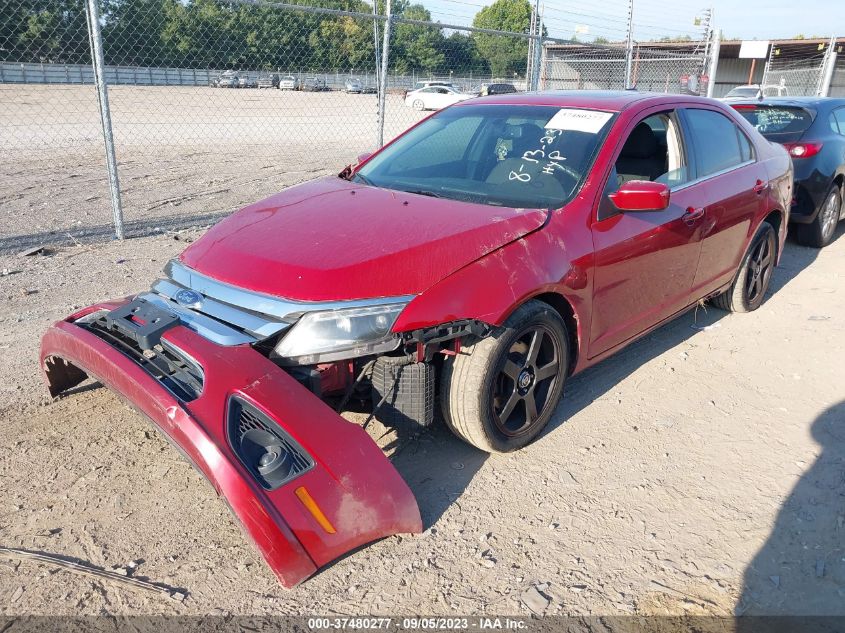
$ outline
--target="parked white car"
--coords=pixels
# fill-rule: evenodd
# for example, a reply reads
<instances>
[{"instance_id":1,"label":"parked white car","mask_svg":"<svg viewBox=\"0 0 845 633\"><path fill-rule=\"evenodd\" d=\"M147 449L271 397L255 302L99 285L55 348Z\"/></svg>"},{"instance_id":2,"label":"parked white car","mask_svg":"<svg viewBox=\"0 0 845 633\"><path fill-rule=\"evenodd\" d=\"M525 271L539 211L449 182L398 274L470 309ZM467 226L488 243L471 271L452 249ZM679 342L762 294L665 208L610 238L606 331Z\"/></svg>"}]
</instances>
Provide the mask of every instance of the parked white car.
<instances>
[{"instance_id":1,"label":"parked white car","mask_svg":"<svg viewBox=\"0 0 845 633\"><path fill-rule=\"evenodd\" d=\"M760 99L770 97L782 97L789 96L787 88L781 85L742 85L732 89L721 99L724 101L743 99Z\"/></svg>"},{"instance_id":2,"label":"parked white car","mask_svg":"<svg viewBox=\"0 0 845 633\"><path fill-rule=\"evenodd\" d=\"M405 98L405 105L419 111L426 110L438 110L458 102L473 98L478 95L464 93L451 86L433 85L408 92Z\"/></svg>"},{"instance_id":3,"label":"parked white car","mask_svg":"<svg viewBox=\"0 0 845 633\"><path fill-rule=\"evenodd\" d=\"M296 77L289 75L286 76L281 76L278 84L278 88L282 90L300 90L300 82Z\"/></svg>"}]
</instances>

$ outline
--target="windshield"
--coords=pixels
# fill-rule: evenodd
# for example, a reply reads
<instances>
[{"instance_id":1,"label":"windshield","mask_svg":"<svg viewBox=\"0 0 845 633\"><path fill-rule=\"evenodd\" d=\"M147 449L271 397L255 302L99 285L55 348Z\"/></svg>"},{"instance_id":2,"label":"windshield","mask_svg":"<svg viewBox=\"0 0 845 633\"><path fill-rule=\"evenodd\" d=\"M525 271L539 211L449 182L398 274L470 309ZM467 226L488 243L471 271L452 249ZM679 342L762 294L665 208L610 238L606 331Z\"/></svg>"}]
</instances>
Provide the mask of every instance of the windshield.
<instances>
[{"instance_id":1,"label":"windshield","mask_svg":"<svg viewBox=\"0 0 845 633\"><path fill-rule=\"evenodd\" d=\"M558 208L574 195L610 125L613 114L594 110L542 106L510 105L469 105L446 108L403 135L367 162L353 177L355 181L384 188L464 201L521 208Z\"/></svg>"},{"instance_id":2,"label":"windshield","mask_svg":"<svg viewBox=\"0 0 845 633\"><path fill-rule=\"evenodd\" d=\"M742 105L734 108L765 137L779 140L783 140L787 137L798 137L809 128L814 118L809 111L800 107L796 107L773 105L764 105Z\"/></svg>"}]
</instances>

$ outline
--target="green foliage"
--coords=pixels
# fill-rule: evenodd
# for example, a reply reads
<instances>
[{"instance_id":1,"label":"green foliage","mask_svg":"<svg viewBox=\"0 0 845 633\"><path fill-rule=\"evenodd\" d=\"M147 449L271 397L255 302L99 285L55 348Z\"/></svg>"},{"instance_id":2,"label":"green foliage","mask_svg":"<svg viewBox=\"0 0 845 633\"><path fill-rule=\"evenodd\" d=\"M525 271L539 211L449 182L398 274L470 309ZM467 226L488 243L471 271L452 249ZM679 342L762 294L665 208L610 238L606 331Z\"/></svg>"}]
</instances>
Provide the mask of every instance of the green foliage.
<instances>
[{"instance_id":1,"label":"green foliage","mask_svg":"<svg viewBox=\"0 0 845 633\"><path fill-rule=\"evenodd\" d=\"M110 65L296 71L363 70L374 65L374 29L370 19L284 10L265 5L230 2L226 0L100 0L105 62ZM527 43L525 39L445 31L442 27L403 23L397 19L392 29L390 72L432 74L471 74L511 77L514 72L525 74ZM85 0L0 0L0 61L59 63L90 63L90 49L86 23ZM498 0L478 13L474 25L492 29L525 32L529 27L531 8L527 0ZM414 20L431 21L431 13L421 5L406 0L393 0L394 15ZM307 4L371 14L374 6L362 0L309 0ZM383 0L374 0L380 13L384 11ZM378 24L381 39L383 23Z\"/></svg>"},{"instance_id":2,"label":"green foliage","mask_svg":"<svg viewBox=\"0 0 845 633\"><path fill-rule=\"evenodd\" d=\"M17 61L21 60L48 63L71 63L91 61L83 0L1 0L0 5L0 60Z\"/></svg>"},{"instance_id":3,"label":"green foliage","mask_svg":"<svg viewBox=\"0 0 845 633\"><path fill-rule=\"evenodd\" d=\"M510 77L515 73L524 76L526 68L528 41L522 38L511 38L475 32L473 36L480 54L488 61L494 77ZM527 33L530 27L532 9L528 0L496 0L494 2L477 13L473 21L473 26L478 28Z\"/></svg>"}]
</instances>

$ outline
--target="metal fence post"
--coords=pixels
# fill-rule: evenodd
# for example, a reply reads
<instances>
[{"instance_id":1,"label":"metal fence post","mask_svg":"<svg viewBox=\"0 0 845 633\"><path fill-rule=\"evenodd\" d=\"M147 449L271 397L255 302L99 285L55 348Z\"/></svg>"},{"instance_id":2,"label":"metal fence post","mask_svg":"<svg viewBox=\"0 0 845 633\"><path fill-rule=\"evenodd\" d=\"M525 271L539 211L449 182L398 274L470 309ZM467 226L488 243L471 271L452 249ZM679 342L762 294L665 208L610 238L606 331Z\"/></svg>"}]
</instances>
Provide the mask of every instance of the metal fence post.
<instances>
[{"instance_id":1,"label":"metal fence post","mask_svg":"<svg viewBox=\"0 0 845 633\"><path fill-rule=\"evenodd\" d=\"M388 86L388 70L390 51L390 40L393 22L393 18L391 4L391 0L385 0L385 11L386 19L384 27L383 43L381 54L381 70L379 78L380 82L378 98L379 98L377 139L378 147L382 147L384 143L385 109L386 107L386 94Z\"/></svg>"},{"instance_id":2,"label":"metal fence post","mask_svg":"<svg viewBox=\"0 0 845 633\"><path fill-rule=\"evenodd\" d=\"M832 36L829 42L828 48L826 52L822 68L822 72L819 78L819 84L816 92L819 97L828 97L830 86L832 81L837 58L836 47L837 40L835 36Z\"/></svg>"},{"instance_id":3,"label":"metal fence post","mask_svg":"<svg viewBox=\"0 0 845 633\"><path fill-rule=\"evenodd\" d=\"M534 41L533 56L530 81L530 90L535 91L539 90L539 85L541 70L541 63L543 52L543 45L542 26L538 26L539 34Z\"/></svg>"},{"instance_id":4,"label":"metal fence post","mask_svg":"<svg viewBox=\"0 0 845 633\"><path fill-rule=\"evenodd\" d=\"M633 29L633 0L629 0L628 9L627 35L626 48L625 82L624 87L625 89L632 88L631 84L633 63L633 52L634 48Z\"/></svg>"},{"instance_id":5,"label":"metal fence post","mask_svg":"<svg viewBox=\"0 0 845 633\"><path fill-rule=\"evenodd\" d=\"M87 0L87 18L94 76L98 96L98 100L105 147L106 160L108 172L113 214L113 220L116 238L120 240L124 239L123 213L121 204L119 184L107 87L104 70L104 62L97 0Z\"/></svg>"},{"instance_id":6,"label":"metal fence post","mask_svg":"<svg viewBox=\"0 0 845 633\"><path fill-rule=\"evenodd\" d=\"M712 43L709 52L710 56L708 72L708 83L706 95L708 97L713 98L715 90L716 76L718 68L720 49L720 36L718 28L714 28L713 31Z\"/></svg>"}]
</instances>

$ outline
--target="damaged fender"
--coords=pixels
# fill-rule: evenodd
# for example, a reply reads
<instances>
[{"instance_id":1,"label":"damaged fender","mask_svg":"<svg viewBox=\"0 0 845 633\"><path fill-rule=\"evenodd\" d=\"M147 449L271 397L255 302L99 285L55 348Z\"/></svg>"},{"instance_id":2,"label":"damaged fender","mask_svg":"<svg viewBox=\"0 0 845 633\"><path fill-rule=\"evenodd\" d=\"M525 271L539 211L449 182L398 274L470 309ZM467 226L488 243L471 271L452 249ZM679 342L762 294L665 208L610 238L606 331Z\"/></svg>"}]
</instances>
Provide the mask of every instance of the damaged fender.
<instances>
[{"instance_id":1,"label":"damaged fender","mask_svg":"<svg viewBox=\"0 0 845 633\"><path fill-rule=\"evenodd\" d=\"M77 385L88 376L97 379L145 414L209 481L222 496L283 586L292 588L326 564L355 548L392 534L421 532L420 511L408 486L364 430L342 418L288 374L247 345L222 347L179 325L167 330L160 339L202 368L203 380L200 395L187 402L176 397L161 381L126 354L73 321L93 311L113 309L120 303L95 305L53 325L43 336L40 357L48 388L54 396ZM259 481L232 444L233 400L274 425L311 459L308 468L275 488Z\"/></svg>"}]
</instances>

